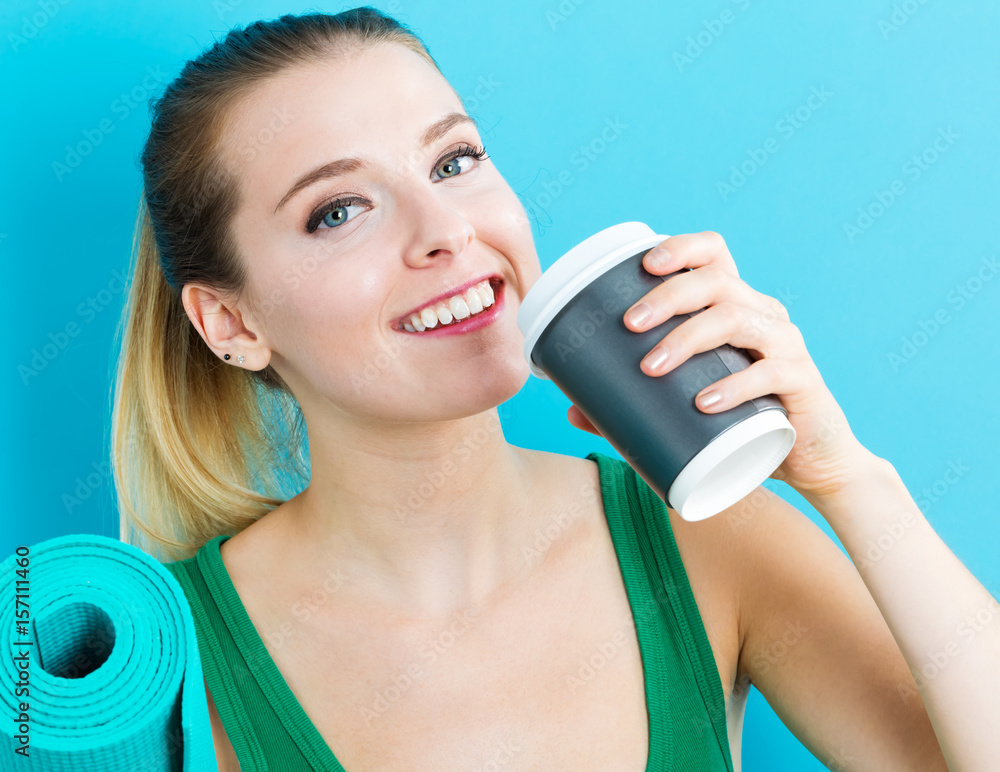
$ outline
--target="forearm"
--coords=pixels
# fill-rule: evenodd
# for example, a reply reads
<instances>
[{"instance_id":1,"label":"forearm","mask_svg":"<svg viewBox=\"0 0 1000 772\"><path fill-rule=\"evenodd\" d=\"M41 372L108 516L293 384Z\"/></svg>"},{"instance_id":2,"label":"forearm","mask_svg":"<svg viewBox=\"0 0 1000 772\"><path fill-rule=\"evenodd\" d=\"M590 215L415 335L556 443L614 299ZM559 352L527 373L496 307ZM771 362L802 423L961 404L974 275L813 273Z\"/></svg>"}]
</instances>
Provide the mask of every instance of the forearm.
<instances>
[{"instance_id":1,"label":"forearm","mask_svg":"<svg viewBox=\"0 0 1000 772\"><path fill-rule=\"evenodd\" d=\"M871 454L852 483L835 495L805 498L826 518L853 561L893 635L911 671L951 772L974 772L994 768L1000 756L1000 604L949 549L932 528L909 493L894 467L886 460ZM919 698L912 690L900 690L901 701Z\"/></svg>"}]
</instances>

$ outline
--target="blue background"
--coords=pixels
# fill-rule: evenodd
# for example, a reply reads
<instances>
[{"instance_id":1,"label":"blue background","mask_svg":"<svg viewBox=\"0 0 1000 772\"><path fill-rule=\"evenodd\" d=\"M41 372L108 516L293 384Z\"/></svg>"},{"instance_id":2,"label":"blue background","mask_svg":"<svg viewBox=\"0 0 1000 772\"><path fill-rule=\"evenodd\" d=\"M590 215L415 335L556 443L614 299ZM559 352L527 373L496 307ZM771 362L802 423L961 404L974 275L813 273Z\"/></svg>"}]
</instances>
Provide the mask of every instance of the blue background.
<instances>
[{"instance_id":1,"label":"blue background","mask_svg":"<svg viewBox=\"0 0 1000 772\"><path fill-rule=\"evenodd\" d=\"M665 234L714 230L724 235L746 283L783 301L859 440L894 465L944 541L995 596L1000 590L996 382L1000 381L998 241L1000 101L1000 6L965 0L892 3L861 0L801 4L719 0L669 9L654 1L612 4L589 0L481 4L397 1L373 4L415 29L482 125L489 154L535 219L536 243L543 268L583 237L617 222L640 219ZM7 505L0 529L0 559L21 545L76 531L118 536L117 514L107 459L114 342L140 187L137 159L148 128L147 103L184 64L237 23L317 9L335 13L352 5L192 0L152 3L6 0L0 12L0 169L0 255L8 275L7 320L12 331L3 372ZM502 411L506 436L513 444L581 456L594 449L617 456L604 440L572 428L564 418L569 402L550 382L533 379ZM821 769L820 763L793 737L753 689L744 727L744 770ZM770 480L766 483L835 537L823 518L788 486ZM611 142L596 143L608 120L624 127ZM78 160L69 153L89 136L95 146Z\"/></svg>"}]
</instances>

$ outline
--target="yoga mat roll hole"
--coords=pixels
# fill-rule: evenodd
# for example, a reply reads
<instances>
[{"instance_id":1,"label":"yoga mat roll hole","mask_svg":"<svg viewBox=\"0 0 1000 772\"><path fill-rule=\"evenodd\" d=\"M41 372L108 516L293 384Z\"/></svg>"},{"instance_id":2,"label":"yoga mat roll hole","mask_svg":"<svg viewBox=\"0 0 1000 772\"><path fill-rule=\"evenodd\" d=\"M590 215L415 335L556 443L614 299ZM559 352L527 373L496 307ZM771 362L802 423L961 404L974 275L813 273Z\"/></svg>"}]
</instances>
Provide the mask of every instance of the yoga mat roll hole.
<instances>
[{"instance_id":1,"label":"yoga mat roll hole","mask_svg":"<svg viewBox=\"0 0 1000 772\"><path fill-rule=\"evenodd\" d=\"M97 670L106 662L114 646L115 632L113 621L100 607L87 602L71 602L61 609L51 610L34 622L35 643L41 669L56 677L71 679L84 677Z\"/></svg>"}]
</instances>

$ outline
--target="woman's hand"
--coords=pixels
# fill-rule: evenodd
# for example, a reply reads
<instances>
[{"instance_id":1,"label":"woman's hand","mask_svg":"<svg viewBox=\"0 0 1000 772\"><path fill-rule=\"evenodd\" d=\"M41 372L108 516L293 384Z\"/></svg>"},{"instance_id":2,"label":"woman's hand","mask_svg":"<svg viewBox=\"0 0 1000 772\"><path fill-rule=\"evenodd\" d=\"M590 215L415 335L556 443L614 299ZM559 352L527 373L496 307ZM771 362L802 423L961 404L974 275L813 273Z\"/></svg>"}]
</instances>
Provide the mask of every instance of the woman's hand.
<instances>
[{"instance_id":1,"label":"woman's hand","mask_svg":"<svg viewBox=\"0 0 1000 772\"><path fill-rule=\"evenodd\" d=\"M736 265L723 238L715 231L671 236L644 256L643 265L650 274L664 275L691 268L670 277L636 302L625 315L626 328L640 333L656 326L674 315L702 311L671 330L641 362L642 371L657 378L696 354L727 344L746 350L755 362L707 387L696 397L696 406L708 413L727 410L753 398L771 394L778 395L796 432L796 442L786 458L770 477L785 481L804 496L833 494L851 480L862 462L874 456L855 438L844 415L808 353L799 329L790 322L787 310L777 299L756 291L739 278ZM572 425L595 434L601 434L574 404L566 414ZM631 312L648 308L648 317L640 323L632 321ZM702 399L714 392L722 398L709 406L703 406ZM669 359L653 368L649 365L664 351L669 351Z\"/></svg>"}]
</instances>

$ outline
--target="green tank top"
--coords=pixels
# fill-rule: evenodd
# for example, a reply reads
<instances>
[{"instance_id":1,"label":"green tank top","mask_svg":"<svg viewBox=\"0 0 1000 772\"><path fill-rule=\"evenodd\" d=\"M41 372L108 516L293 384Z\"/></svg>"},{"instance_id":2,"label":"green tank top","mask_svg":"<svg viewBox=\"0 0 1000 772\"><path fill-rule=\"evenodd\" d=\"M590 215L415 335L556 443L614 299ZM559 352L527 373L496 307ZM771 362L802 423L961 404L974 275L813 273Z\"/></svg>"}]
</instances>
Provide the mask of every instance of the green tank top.
<instances>
[{"instance_id":1,"label":"green tank top","mask_svg":"<svg viewBox=\"0 0 1000 772\"><path fill-rule=\"evenodd\" d=\"M634 620L644 673L649 729L648 772L676 770L707 772L733 772L723 694L712 650L672 533L665 504L626 462L594 451L585 457L598 463L602 500ZM164 564L182 586L192 610L205 679L243 772L345 771L288 686L253 625L224 567L219 548L229 535L213 537L190 559Z\"/></svg>"}]
</instances>

